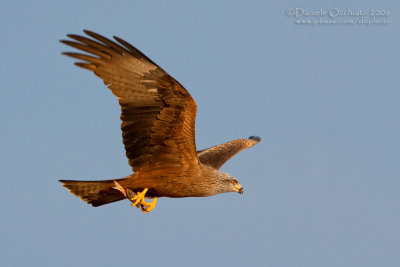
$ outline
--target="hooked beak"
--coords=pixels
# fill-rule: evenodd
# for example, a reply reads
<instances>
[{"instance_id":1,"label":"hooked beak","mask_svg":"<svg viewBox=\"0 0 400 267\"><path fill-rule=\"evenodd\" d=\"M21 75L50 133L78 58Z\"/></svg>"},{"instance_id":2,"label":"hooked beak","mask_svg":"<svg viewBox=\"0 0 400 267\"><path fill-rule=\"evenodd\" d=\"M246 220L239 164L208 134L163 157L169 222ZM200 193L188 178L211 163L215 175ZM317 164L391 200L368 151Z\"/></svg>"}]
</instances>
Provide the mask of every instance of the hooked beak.
<instances>
[{"instance_id":1,"label":"hooked beak","mask_svg":"<svg viewBox=\"0 0 400 267\"><path fill-rule=\"evenodd\" d=\"M239 194L243 194L243 190L244 191L242 186L239 184L238 184L234 186L234 188Z\"/></svg>"}]
</instances>

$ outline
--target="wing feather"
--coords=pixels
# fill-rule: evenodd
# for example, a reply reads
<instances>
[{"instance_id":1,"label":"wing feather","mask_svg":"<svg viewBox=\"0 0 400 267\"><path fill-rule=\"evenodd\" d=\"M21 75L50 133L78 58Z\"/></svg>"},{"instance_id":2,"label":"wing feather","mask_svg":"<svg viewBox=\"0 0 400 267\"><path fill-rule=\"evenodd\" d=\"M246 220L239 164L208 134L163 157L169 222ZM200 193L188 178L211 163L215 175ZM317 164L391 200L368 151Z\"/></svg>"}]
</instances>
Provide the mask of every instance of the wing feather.
<instances>
[{"instance_id":1,"label":"wing feather","mask_svg":"<svg viewBox=\"0 0 400 267\"><path fill-rule=\"evenodd\" d=\"M256 136L252 136L247 139L239 139L231 141L202 150L197 152L198 157L201 163L207 165L216 169L220 169L221 166L227 161L242 150L249 148L255 145L261 141L261 138Z\"/></svg>"},{"instance_id":2,"label":"wing feather","mask_svg":"<svg viewBox=\"0 0 400 267\"><path fill-rule=\"evenodd\" d=\"M132 45L117 37L113 37L118 43L91 31L83 30L91 39L83 36L72 34L67 35L72 40L60 40L65 44L87 53L85 54L70 52L62 53L68 56L83 61L74 63L78 66L92 71L98 76L117 98L121 106L122 134L126 152L131 167L135 171L149 167L160 166L187 165L198 166L195 142L195 120L197 108L195 101L182 85Z\"/></svg>"}]
</instances>

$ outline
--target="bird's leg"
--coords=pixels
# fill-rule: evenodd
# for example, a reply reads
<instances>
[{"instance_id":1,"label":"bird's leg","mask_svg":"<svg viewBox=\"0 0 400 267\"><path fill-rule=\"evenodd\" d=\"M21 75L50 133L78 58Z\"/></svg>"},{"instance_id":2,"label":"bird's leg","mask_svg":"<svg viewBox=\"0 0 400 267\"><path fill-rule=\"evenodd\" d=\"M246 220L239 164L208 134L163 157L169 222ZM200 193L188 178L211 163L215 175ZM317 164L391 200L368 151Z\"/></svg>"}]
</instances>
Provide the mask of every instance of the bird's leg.
<instances>
[{"instance_id":1,"label":"bird's leg","mask_svg":"<svg viewBox=\"0 0 400 267\"><path fill-rule=\"evenodd\" d=\"M133 207L135 206L139 208L140 207L142 211L142 212L147 213L151 212L154 208L156 206L157 198L154 198L152 202L146 202L145 199L145 194L147 193L148 189L149 188L145 188L142 192L137 192L136 194L130 189L124 189L118 182L114 181L115 187L112 187L115 189L120 191L120 192L124 194L124 196L130 199Z\"/></svg>"},{"instance_id":2,"label":"bird's leg","mask_svg":"<svg viewBox=\"0 0 400 267\"><path fill-rule=\"evenodd\" d=\"M125 189L116 181L114 181L114 185L116 185L112 188L115 189L119 191L127 198L131 200L135 198L136 194L130 189L129 188ZM139 203L135 206L138 208L142 207L141 206L141 204Z\"/></svg>"},{"instance_id":3,"label":"bird's leg","mask_svg":"<svg viewBox=\"0 0 400 267\"><path fill-rule=\"evenodd\" d=\"M133 203L132 202L132 206L135 206L140 203L142 205L146 204L145 200L144 200L146 192L148 191L148 188L145 188L142 192L138 192L135 197L134 197L130 199Z\"/></svg>"},{"instance_id":4,"label":"bird's leg","mask_svg":"<svg viewBox=\"0 0 400 267\"><path fill-rule=\"evenodd\" d=\"M141 204L141 208L142 212L147 213L151 212L154 208L156 206L157 198L156 196L151 203L149 202L144 202L144 204Z\"/></svg>"},{"instance_id":5,"label":"bird's leg","mask_svg":"<svg viewBox=\"0 0 400 267\"><path fill-rule=\"evenodd\" d=\"M145 188L142 192L138 192L135 197L131 198L132 204L132 206L136 206L141 208L142 212L147 213L151 212L154 208L156 206L157 198L154 198L152 202L146 202L145 199L145 195L148 190L148 188Z\"/></svg>"},{"instance_id":6,"label":"bird's leg","mask_svg":"<svg viewBox=\"0 0 400 267\"><path fill-rule=\"evenodd\" d=\"M136 195L133 190L132 190L128 188L127 190L126 188L126 192L128 194L126 195L129 200L130 200L136 197ZM142 207L141 206L141 204L139 203L135 206L138 208Z\"/></svg>"}]
</instances>

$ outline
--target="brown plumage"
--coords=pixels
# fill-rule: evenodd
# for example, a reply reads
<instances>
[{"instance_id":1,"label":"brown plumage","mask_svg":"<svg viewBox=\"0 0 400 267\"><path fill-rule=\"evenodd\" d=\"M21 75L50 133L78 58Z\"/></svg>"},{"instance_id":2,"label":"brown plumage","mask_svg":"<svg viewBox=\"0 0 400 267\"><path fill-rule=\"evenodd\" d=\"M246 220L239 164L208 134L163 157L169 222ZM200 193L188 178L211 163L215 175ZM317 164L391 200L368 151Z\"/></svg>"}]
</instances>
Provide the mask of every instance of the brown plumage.
<instances>
[{"instance_id":1,"label":"brown plumage","mask_svg":"<svg viewBox=\"0 0 400 267\"><path fill-rule=\"evenodd\" d=\"M199 151L197 151L197 155L201 163L207 165L216 169L220 169L222 165L236 154L243 150L253 146L262 140L257 136L252 136L247 139L239 139L231 141Z\"/></svg>"},{"instance_id":2,"label":"brown plumage","mask_svg":"<svg viewBox=\"0 0 400 267\"><path fill-rule=\"evenodd\" d=\"M260 141L260 137L251 137L247 139L239 139L196 152L195 137L195 120L197 108L195 101L183 86L137 49L122 39L114 36L115 42L93 32L85 30L86 34L93 39L71 34L67 36L73 40L60 40L65 44L88 53L86 54L67 52L62 54L84 61L75 63L78 66L89 70L102 79L105 84L117 98L121 106L122 134L127 157L134 173L121 179L101 181L80 181L60 180L72 193L94 206L98 206L127 198L146 212L150 211L155 205L148 210L148 205L143 198L172 197L202 197L227 192L243 192L242 186L230 175L217 170L234 155L240 151L254 145Z\"/></svg>"}]
</instances>

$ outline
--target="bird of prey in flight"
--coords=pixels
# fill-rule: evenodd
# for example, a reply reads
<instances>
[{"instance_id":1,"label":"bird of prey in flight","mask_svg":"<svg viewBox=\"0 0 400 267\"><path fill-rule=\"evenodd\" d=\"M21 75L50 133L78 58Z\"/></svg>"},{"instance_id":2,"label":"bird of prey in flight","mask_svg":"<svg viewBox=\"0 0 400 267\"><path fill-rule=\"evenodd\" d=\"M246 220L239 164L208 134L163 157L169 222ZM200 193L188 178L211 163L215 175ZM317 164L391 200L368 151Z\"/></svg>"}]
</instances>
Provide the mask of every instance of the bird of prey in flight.
<instances>
[{"instance_id":1,"label":"bird of prey in flight","mask_svg":"<svg viewBox=\"0 0 400 267\"><path fill-rule=\"evenodd\" d=\"M235 178L228 174L219 171L220 167L235 154L258 143L261 139L255 135L245 139L238 139L200 151L196 151L195 136L195 121L197 106L193 98L183 86L149 58L133 46L120 38L114 36L115 41L111 40L91 31L83 30L88 37L72 34L66 35L71 39L60 42L87 53L66 52L62 54L81 60L74 64L91 71L98 76L117 98L121 107L122 135L127 157L134 173L123 178L107 180L89 181L60 180L64 187L84 201L96 207L128 198L132 204L147 213L155 207L157 198L162 197L180 198L185 197L205 197L220 193L233 192L243 193L243 188ZM154 199L148 203L146 199Z\"/></svg>"}]
</instances>

